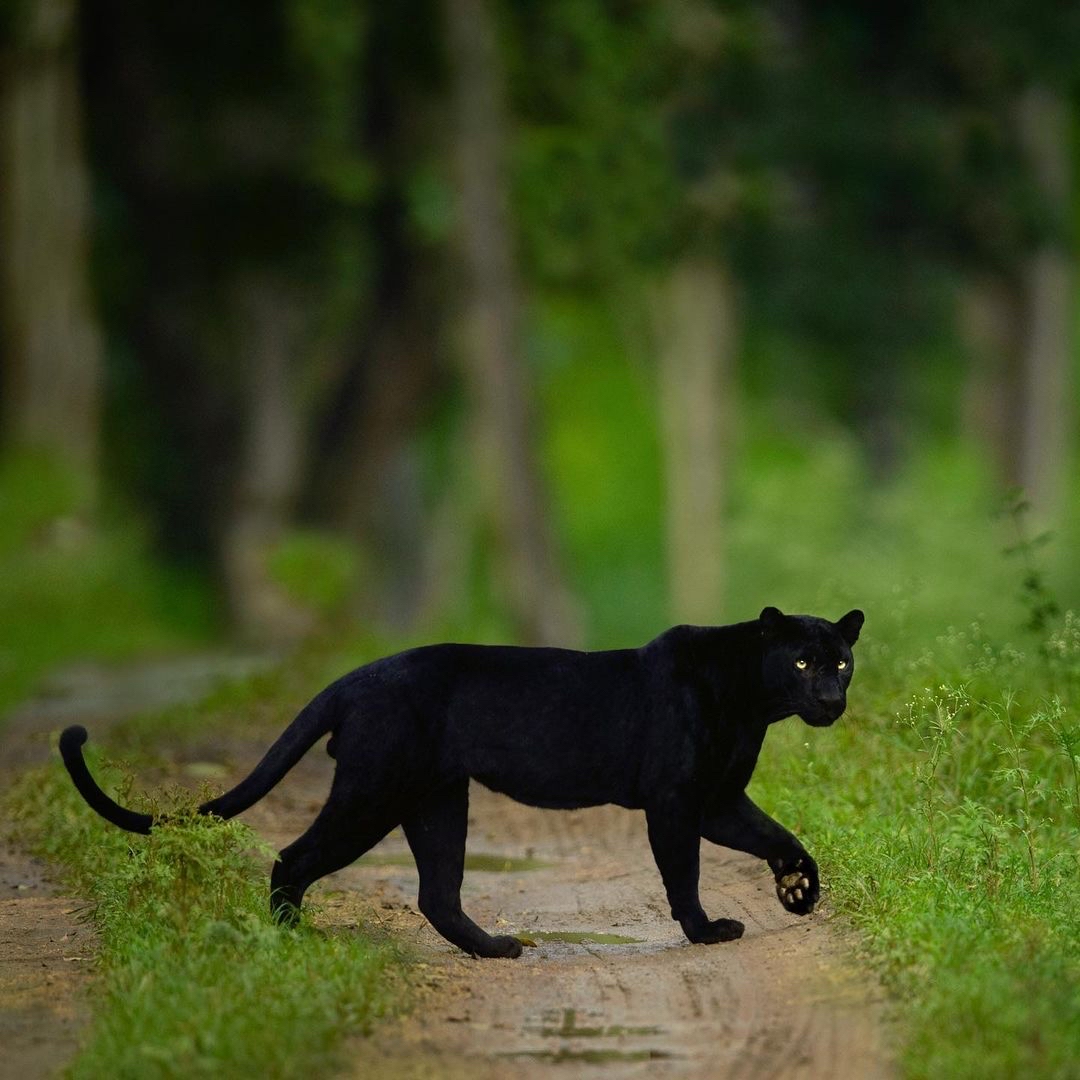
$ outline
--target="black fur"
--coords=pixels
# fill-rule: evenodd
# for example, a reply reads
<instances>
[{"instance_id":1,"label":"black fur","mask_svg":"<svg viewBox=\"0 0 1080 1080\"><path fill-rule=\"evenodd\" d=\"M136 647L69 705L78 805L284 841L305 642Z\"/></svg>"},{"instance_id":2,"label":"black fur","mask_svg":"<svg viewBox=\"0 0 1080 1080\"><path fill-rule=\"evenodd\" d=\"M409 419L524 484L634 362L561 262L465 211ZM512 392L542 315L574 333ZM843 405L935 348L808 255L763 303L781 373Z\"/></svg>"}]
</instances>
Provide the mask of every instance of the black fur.
<instances>
[{"instance_id":1,"label":"black fur","mask_svg":"<svg viewBox=\"0 0 1080 1080\"><path fill-rule=\"evenodd\" d=\"M560 649L444 644L415 649L368 664L337 680L304 708L249 776L233 789L199 808L227 819L254 805L326 733L337 767L328 800L306 833L282 851L271 876L271 910L284 921L294 921L306 889L316 880L351 863L400 824L419 867L419 908L444 937L470 954L492 957L517 956L522 948L513 937L488 935L462 912L460 903L470 778L532 806L574 808L610 803L646 811L649 840L675 917L691 942L711 943L740 937L744 926L733 919L709 920L698 898L700 837L768 860L784 907L801 915L812 910L820 892L816 864L796 838L755 806L745 794L769 724L795 714L814 727L831 724L842 714L853 665L851 650L863 623L862 611L851 611L837 623L765 609L758 620L724 627L674 627L640 649L586 653ZM87 732L76 725L62 734L59 750L77 788L95 811L128 831L148 833L154 821L117 805L93 780L81 755Z\"/></svg>"}]
</instances>

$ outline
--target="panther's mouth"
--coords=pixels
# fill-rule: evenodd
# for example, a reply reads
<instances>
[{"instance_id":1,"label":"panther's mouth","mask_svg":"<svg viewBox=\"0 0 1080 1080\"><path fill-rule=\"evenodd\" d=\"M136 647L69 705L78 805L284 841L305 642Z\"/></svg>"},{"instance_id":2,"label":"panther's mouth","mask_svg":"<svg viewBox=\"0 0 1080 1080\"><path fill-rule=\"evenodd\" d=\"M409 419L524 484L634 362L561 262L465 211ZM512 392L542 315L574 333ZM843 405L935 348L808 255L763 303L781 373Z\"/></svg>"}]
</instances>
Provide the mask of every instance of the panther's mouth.
<instances>
[{"instance_id":1,"label":"panther's mouth","mask_svg":"<svg viewBox=\"0 0 1080 1080\"><path fill-rule=\"evenodd\" d=\"M819 727L831 726L844 713L845 705L836 706L822 706L799 713L800 718L810 726Z\"/></svg>"}]
</instances>

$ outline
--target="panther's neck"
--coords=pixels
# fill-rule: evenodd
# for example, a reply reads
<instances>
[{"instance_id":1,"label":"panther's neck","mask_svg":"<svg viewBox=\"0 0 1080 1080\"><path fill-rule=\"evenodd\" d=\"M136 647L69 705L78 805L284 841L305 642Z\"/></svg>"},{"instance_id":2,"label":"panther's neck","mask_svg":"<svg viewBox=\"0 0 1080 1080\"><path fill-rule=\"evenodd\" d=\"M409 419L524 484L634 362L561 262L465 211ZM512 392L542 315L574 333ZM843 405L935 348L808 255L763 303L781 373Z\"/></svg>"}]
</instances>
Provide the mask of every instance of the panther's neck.
<instances>
[{"instance_id":1,"label":"panther's neck","mask_svg":"<svg viewBox=\"0 0 1080 1080\"><path fill-rule=\"evenodd\" d=\"M772 722L774 709L769 709L762 672L763 646L759 623L756 621L716 627L682 626L673 628L657 640L666 640L675 657L676 676L681 673L691 681L708 686L720 710L744 722L756 722L765 725Z\"/></svg>"}]
</instances>

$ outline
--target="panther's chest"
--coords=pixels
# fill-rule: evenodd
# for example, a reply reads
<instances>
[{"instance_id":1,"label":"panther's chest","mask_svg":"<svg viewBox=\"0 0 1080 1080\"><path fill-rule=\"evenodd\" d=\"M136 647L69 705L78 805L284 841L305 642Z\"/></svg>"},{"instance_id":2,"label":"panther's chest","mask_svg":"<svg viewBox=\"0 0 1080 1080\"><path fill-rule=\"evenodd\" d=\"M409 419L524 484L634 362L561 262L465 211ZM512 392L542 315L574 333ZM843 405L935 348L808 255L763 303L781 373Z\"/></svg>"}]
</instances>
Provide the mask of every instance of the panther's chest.
<instances>
[{"instance_id":1,"label":"panther's chest","mask_svg":"<svg viewBox=\"0 0 1080 1080\"><path fill-rule=\"evenodd\" d=\"M742 791L748 784L755 768L763 742L765 731L756 727L740 726L726 733L726 737L718 742L714 768L718 786L728 792Z\"/></svg>"}]
</instances>

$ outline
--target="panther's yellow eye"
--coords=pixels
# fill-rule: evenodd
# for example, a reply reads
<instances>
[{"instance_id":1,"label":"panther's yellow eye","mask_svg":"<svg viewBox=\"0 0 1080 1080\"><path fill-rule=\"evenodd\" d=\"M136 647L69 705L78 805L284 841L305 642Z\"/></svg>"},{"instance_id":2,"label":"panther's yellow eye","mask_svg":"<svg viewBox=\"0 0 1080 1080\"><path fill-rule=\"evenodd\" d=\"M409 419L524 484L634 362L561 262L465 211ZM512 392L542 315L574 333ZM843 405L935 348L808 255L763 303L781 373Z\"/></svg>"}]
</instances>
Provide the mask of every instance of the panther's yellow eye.
<instances>
[{"instance_id":1,"label":"panther's yellow eye","mask_svg":"<svg viewBox=\"0 0 1080 1080\"><path fill-rule=\"evenodd\" d=\"M796 659L795 664L796 668L800 670L805 670L808 665L806 659Z\"/></svg>"},{"instance_id":2,"label":"panther's yellow eye","mask_svg":"<svg viewBox=\"0 0 1080 1080\"><path fill-rule=\"evenodd\" d=\"M842 660L838 662L837 666L839 670L844 670L848 665L846 660Z\"/></svg>"}]
</instances>

